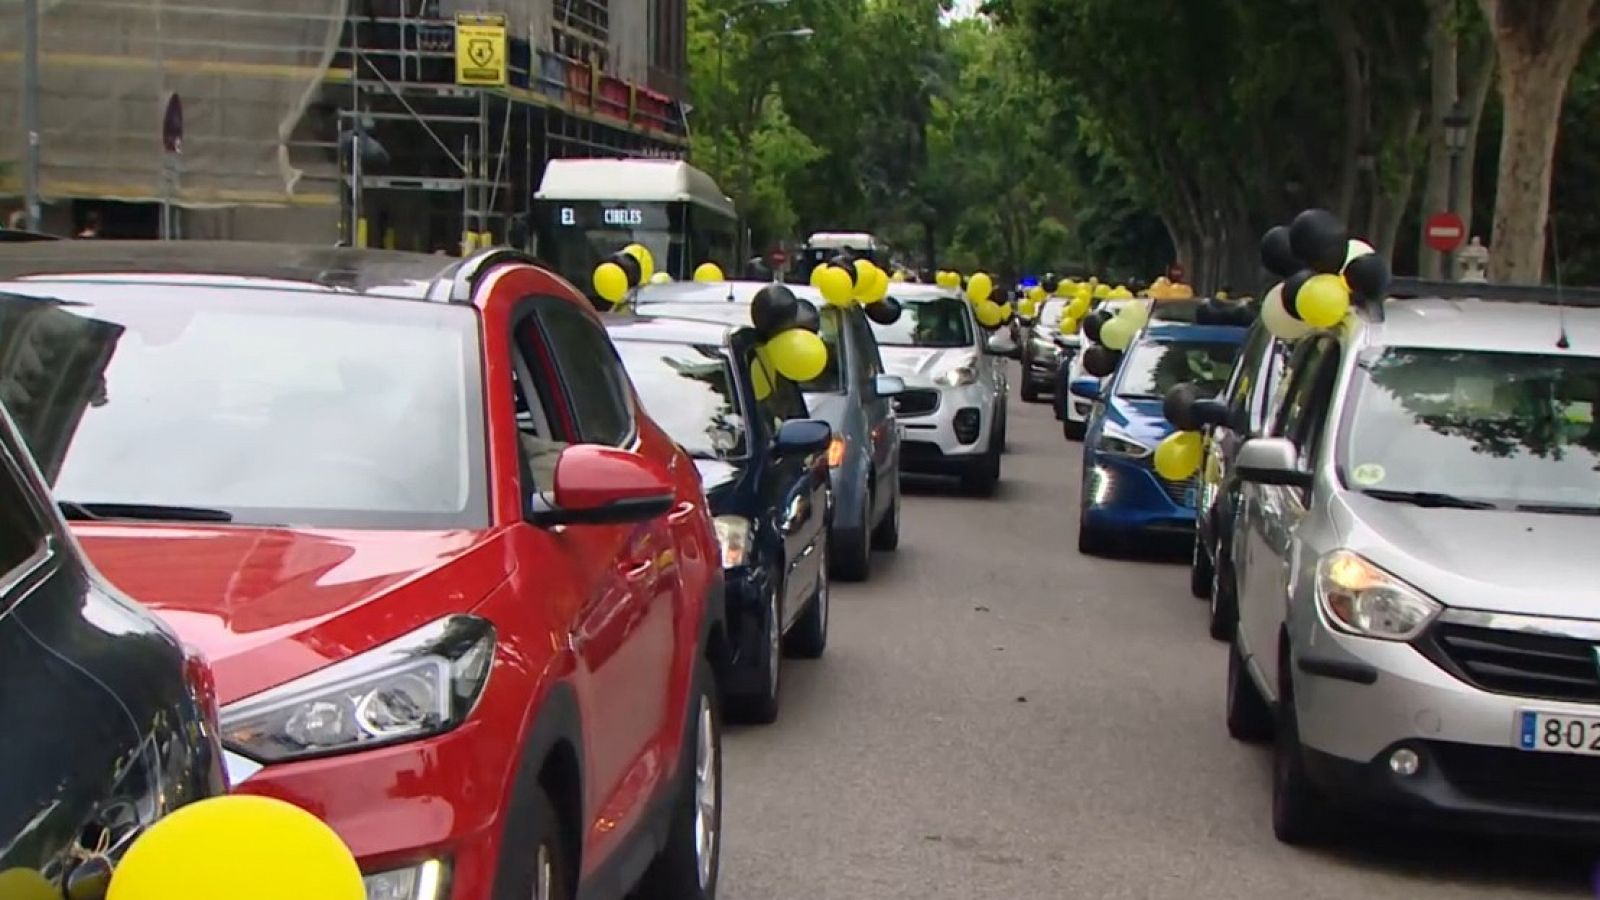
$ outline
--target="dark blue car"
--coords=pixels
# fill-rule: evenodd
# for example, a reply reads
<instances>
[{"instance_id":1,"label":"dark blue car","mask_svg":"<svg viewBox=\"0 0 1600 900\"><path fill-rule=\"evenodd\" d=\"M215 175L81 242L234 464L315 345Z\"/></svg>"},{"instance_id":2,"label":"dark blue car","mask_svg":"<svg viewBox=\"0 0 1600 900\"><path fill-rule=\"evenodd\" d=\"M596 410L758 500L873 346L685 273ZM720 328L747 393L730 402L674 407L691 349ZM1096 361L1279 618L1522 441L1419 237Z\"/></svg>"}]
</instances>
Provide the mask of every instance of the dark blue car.
<instances>
[{"instance_id":1,"label":"dark blue car","mask_svg":"<svg viewBox=\"0 0 1600 900\"><path fill-rule=\"evenodd\" d=\"M799 387L776 374L769 393L758 398L750 373L757 340L754 330L722 322L645 315L610 317L607 328L646 412L689 453L700 472L720 543L725 576L729 651L722 681L728 712L740 720L767 723L777 719L782 652L808 658L820 657L826 647L829 611L828 527L832 509L826 454L833 434L826 423L812 419Z\"/></svg>"},{"instance_id":2,"label":"dark blue car","mask_svg":"<svg viewBox=\"0 0 1600 900\"><path fill-rule=\"evenodd\" d=\"M1079 552L1099 555L1140 534L1193 534L1198 478L1192 477L1180 482L1167 481L1153 470L1153 456L1156 445L1174 430L1162 412L1165 394L1178 383L1192 382L1204 397L1215 396L1226 384L1246 331L1243 327L1187 324L1153 321L1125 352L1117 371L1103 382L1091 377L1076 380L1069 386L1072 395L1096 401L1085 434L1079 532Z\"/></svg>"}]
</instances>

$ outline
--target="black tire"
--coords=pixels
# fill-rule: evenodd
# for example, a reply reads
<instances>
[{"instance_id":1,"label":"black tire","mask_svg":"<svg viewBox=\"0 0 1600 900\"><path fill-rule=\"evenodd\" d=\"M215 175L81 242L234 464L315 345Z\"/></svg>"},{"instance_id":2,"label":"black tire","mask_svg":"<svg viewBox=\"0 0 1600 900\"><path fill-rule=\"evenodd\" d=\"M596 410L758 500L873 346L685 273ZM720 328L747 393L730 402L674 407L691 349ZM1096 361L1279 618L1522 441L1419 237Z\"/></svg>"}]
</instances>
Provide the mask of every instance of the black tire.
<instances>
[{"instance_id":1,"label":"black tire","mask_svg":"<svg viewBox=\"0 0 1600 900\"><path fill-rule=\"evenodd\" d=\"M996 492L1001 473L1000 453L995 443L998 435L992 435L989 449L980 457L969 462L961 475L962 488L966 493L981 497L992 497Z\"/></svg>"},{"instance_id":2,"label":"black tire","mask_svg":"<svg viewBox=\"0 0 1600 900\"><path fill-rule=\"evenodd\" d=\"M1231 563L1220 545L1217 550L1218 558L1214 564L1208 621L1209 636L1219 641L1229 641L1233 639L1237 621L1237 582Z\"/></svg>"},{"instance_id":3,"label":"black tire","mask_svg":"<svg viewBox=\"0 0 1600 900\"><path fill-rule=\"evenodd\" d=\"M696 666L685 735L678 767L680 779L673 805L671 827L666 844L641 879L636 896L641 900L715 900L722 845L722 788L721 719L712 671L706 660L701 659ZM709 808L705 811L711 823L708 876L702 879L697 839L701 812L698 769L702 716L709 731L709 757L706 770L710 778Z\"/></svg>"},{"instance_id":4,"label":"black tire","mask_svg":"<svg viewBox=\"0 0 1600 900\"><path fill-rule=\"evenodd\" d=\"M1038 386L1028 379L1024 377L1020 390L1020 395L1023 402L1030 403L1038 402L1040 398L1040 394Z\"/></svg>"},{"instance_id":5,"label":"black tire","mask_svg":"<svg viewBox=\"0 0 1600 900\"><path fill-rule=\"evenodd\" d=\"M1190 588L1193 598L1204 600L1210 598L1214 577L1212 558L1205 551L1201 531L1197 528L1193 543L1190 578Z\"/></svg>"},{"instance_id":6,"label":"black tire","mask_svg":"<svg viewBox=\"0 0 1600 900\"><path fill-rule=\"evenodd\" d=\"M833 566L832 575L844 581L861 582L870 579L871 569L872 538L871 515L874 499L869 491L855 527L847 531L834 533L841 538L837 551L829 555Z\"/></svg>"},{"instance_id":7,"label":"black tire","mask_svg":"<svg viewBox=\"0 0 1600 900\"><path fill-rule=\"evenodd\" d=\"M1070 419L1063 419L1062 424L1063 435L1066 440L1071 441L1082 441L1086 433L1087 421L1077 422Z\"/></svg>"},{"instance_id":8,"label":"black tire","mask_svg":"<svg viewBox=\"0 0 1600 900\"><path fill-rule=\"evenodd\" d=\"M830 585L826 560L827 548L825 542L823 548L824 559L816 587L803 612L786 637L784 644L786 652L795 657L807 659L818 659L824 654L827 643L830 614Z\"/></svg>"},{"instance_id":9,"label":"black tire","mask_svg":"<svg viewBox=\"0 0 1600 900\"><path fill-rule=\"evenodd\" d=\"M578 863L557 809L540 783L538 771L521 772L512 802L497 868L494 894L495 898L548 896L560 900L571 900L574 896ZM538 893L542 883L549 885L545 894Z\"/></svg>"},{"instance_id":10,"label":"black tire","mask_svg":"<svg viewBox=\"0 0 1600 900\"><path fill-rule=\"evenodd\" d=\"M781 598L785 592L774 578L771 594L768 598L764 619L761 667L765 675L760 686L749 693L729 694L726 714L730 720L748 724L771 724L778 719L781 688L781 661L783 654L783 614Z\"/></svg>"},{"instance_id":11,"label":"black tire","mask_svg":"<svg viewBox=\"0 0 1600 900\"><path fill-rule=\"evenodd\" d=\"M885 517L872 532L871 545L873 550L886 551L893 551L898 548L900 540L900 517L901 493L897 484L893 489L893 494L890 508Z\"/></svg>"},{"instance_id":12,"label":"black tire","mask_svg":"<svg viewBox=\"0 0 1600 900\"><path fill-rule=\"evenodd\" d=\"M1280 668L1280 692L1282 696L1278 707L1273 765L1272 820L1274 834L1279 841L1294 846L1303 846L1321 842L1331 835L1335 826L1335 818L1322 794L1310 780L1305 767L1304 749L1299 740L1292 681L1286 661Z\"/></svg>"},{"instance_id":13,"label":"black tire","mask_svg":"<svg viewBox=\"0 0 1600 900\"><path fill-rule=\"evenodd\" d=\"M1093 556L1105 556L1110 552L1112 543L1110 537L1099 529L1095 528L1089 524L1085 515L1080 511L1079 524L1078 549L1081 554Z\"/></svg>"},{"instance_id":14,"label":"black tire","mask_svg":"<svg viewBox=\"0 0 1600 900\"><path fill-rule=\"evenodd\" d=\"M1262 743L1273 737L1274 725L1272 711L1250 677L1236 642L1232 642L1229 649L1226 700L1226 723L1229 734L1235 739L1248 743Z\"/></svg>"}]
</instances>

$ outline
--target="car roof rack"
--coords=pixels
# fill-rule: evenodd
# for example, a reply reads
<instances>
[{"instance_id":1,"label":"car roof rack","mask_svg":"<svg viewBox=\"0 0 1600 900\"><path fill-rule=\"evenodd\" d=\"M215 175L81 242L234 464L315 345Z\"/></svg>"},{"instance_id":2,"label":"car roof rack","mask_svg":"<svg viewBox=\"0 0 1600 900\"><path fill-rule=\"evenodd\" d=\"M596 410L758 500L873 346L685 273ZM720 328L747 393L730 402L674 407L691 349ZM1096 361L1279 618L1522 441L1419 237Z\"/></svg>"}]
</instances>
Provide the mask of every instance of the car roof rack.
<instances>
[{"instance_id":1,"label":"car roof rack","mask_svg":"<svg viewBox=\"0 0 1600 900\"><path fill-rule=\"evenodd\" d=\"M1567 306L1578 308L1600 308L1600 288L1541 285L1522 285L1464 281L1441 281L1410 278L1395 278L1387 294L1390 300L1424 299L1476 299L1505 302L1520 302Z\"/></svg>"}]
</instances>

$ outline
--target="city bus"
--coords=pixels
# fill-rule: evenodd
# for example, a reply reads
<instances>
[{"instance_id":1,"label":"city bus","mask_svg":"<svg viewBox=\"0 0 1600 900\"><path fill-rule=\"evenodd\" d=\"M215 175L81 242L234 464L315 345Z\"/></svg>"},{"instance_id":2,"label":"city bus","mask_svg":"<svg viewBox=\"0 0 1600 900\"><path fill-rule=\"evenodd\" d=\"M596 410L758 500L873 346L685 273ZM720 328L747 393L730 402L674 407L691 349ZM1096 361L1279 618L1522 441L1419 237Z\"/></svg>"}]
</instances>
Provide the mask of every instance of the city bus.
<instances>
[{"instance_id":1,"label":"city bus","mask_svg":"<svg viewBox=\"0 0 1600 900\"><path fill-rule=\"evenodd\" d=\"M731 275L739 270L736 257L738 218L734 204L708 174L682 161L654 159L557 159L548 161L535 200L535 253L575 285L588 291L593 269L602 259L635 241L649 248L658 268L678 280L687 280L700 263L715 262Z\"/></svg>"}]
</instances>

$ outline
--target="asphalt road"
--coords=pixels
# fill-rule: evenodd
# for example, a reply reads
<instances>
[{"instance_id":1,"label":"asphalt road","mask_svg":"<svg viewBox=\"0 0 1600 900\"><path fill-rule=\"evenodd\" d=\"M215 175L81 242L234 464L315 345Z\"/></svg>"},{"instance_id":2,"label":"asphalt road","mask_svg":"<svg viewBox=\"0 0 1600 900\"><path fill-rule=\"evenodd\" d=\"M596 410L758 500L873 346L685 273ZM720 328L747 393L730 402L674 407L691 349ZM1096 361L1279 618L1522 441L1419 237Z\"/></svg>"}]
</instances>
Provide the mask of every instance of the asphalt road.
<instances>
[{"instance_id":1,"label":"asphalt road","mask_svg":"<svg viewBox=\"0 0 1600 900\"><path fill-rule=\"evenodd\" d=\"M721 895L728 900L893 900L1081 898L1425 898L1593 896L1594 858L1575 848L1375 830L1332 850L1300 851L1275 843L1268 824L1269 753L1230 741L1222 724L1225 651L1204 633L1204 606L1187 595L1187 555L1111 561L1082 557L1075 551L1079 447L1064 443L1047 405L1025 405L1012 397L1011 451L996 499L974 499L936 481L907 489L901 551L877 556L869 584L836 586L829 650L820 662L786 662L782 715L774 726L731 729L726 745L726 813Z\"/></svg>"}]
</instances>

